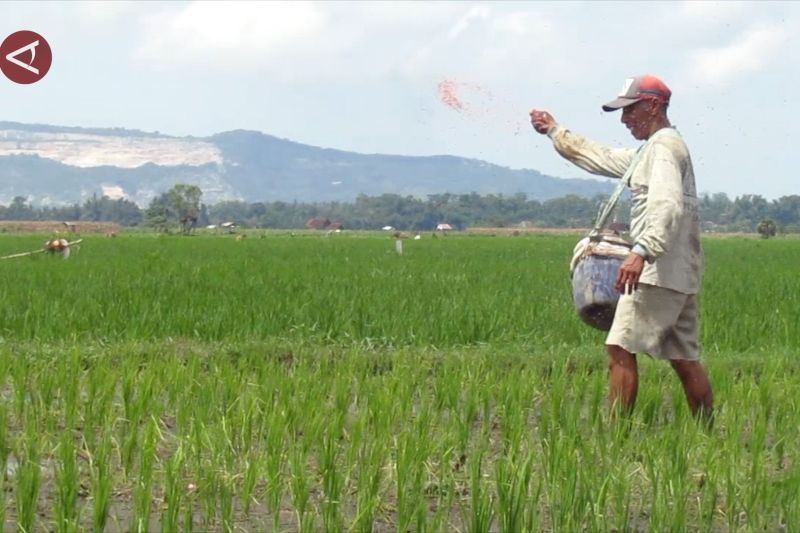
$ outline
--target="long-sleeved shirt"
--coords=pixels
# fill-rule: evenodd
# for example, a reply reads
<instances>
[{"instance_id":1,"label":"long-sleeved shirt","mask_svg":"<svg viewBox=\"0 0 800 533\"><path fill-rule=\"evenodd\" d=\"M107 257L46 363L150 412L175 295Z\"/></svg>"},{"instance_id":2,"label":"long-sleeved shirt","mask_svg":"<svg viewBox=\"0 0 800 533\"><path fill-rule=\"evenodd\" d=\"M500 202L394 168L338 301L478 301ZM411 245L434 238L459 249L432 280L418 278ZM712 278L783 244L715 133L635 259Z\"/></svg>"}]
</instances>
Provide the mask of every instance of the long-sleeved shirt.
<instances>
[{"instance_id":1,"label":"long-sleeved shirt","mask_svg":"<svg viewBox=\"0 0 800 533\"><path fill-rule=\"evenodd\" d=\"M686 294L696 294L699 290L703 267L703 254L700 241L699 215L694 173L687 146L676 131L672 130L669 134L658 134L642 147L628 184L631 190L631 235L635 250L644 250L646 262L639 282L670 289ZM594 142L559 125L547 132L559 154L588 172L614 178L623 178L628 168L634 161L636 150L610 147Z\"/></svg>"}]
</instances>

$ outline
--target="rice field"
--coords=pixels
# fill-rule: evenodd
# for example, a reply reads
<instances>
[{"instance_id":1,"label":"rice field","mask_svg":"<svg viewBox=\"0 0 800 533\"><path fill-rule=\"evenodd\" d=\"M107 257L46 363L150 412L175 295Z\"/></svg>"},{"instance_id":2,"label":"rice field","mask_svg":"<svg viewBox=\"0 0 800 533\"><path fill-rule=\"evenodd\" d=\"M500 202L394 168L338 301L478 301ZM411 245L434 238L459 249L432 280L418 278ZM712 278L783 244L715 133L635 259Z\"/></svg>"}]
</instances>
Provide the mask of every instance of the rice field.
<instances>
[{"instance_id":1,"label":"rice field","mask_svg":"<svg viewBox=\"0 0 800 533\"><path fill-rule=\"evenodd\" d=\"M707 266L701 303L703 347L718 405L715 427L709 431L692 420L678 381L666 365L640 357L641 384L636 411L630 420L615 420L608 414L603 336L580 323L571 306L567 266L575 236L529 235L517 237L459 236L404 241L403 256L385 234L272 233L233 236L161 237L153 235L87 236L69 260L42 255L0 261L0 464L3 472L0 518L8 531L502 531L790 531L800 527L800 365L799 282L795 269L800 240L707 239L705 243ZM42 235L1 235L0 256L41 247Z\"/></svg>"}]
</instances>

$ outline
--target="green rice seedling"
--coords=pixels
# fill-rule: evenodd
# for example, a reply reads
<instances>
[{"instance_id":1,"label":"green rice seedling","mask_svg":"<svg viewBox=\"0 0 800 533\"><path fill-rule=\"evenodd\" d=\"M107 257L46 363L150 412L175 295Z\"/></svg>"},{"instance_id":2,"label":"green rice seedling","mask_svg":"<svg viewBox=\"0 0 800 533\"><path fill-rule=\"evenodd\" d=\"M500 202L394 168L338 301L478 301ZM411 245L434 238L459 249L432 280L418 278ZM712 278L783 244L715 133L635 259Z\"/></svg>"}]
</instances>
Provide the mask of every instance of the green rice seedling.
<instances>
[{"instance_id":1,"label":"green rice seedling","mask_svg":"<svg viewBox=\"0 0 800 533\"><path fill-rule=\"evenodd\" d=\"M581 465L578 460L576 451L564 437L556 436L552 442L546 442L544 446L546 470L545 475L547 482L545 487L552 527L556 530L572 530L580 524L583 515L587 510L582 499L583 494Z\"/></svg>"},{"instance_id":2,"label":"green rice seedling","mask_svg":"<svg viewBox=\"0 0 800 533\"><path fill-rule=\"evenodd\" d=\"M383 483L386 477L384 470L387 462L388 444L390 440L390 427L393 422L391 415L391 400L382 385L384 381L383 366L362 358L363 367L357 371L361 374L354 378L358 387L354 394L356 406L355 419L348 429L349 445L346 456L346 464L352 465L351 492L355 492L355 512L349 529L356 531L369 531L373 529L381 501L381 494Z\"/></svg>"},{"instance_id":3,"label":"green rice seedling","mask_svg":"<svg viewBox=\"0 0 800 533\"><path fill-rule=\"evenodd\" d=\"M748 525L757 528L765 527L767 524L759 524L760 517L766 514L764 508L769 498L769 484L766 471L767 447L768 407L757 413L755 423L752 428L747 448L750 463L749 474L742 496L743 509L748 519Z\"/></svg>"},{"instance_id":4,"label":"green rice seedling","mask_svg":"<svg viewBox=\"0 0 800 533\"><path fill-rule=\"evenodd\" d=\"M800 519L800 503L795 496L800 488L800 472L796 469L792 472L787 474L780 484L781 488L781 496L779 497L780 513L779 517L777 521L780 527L798 523L798 519Z\"/></svg>"},{"instance_id":5,"label":"green rice seedling","mask_svg":"<svg viewBox=\"0 0 800 533\"><path fill-rule=\"evenodd\" d=\"M436 464L436 474L426 488L426 493L434 498L433 503L435 511L430 520L430 531L442 531L446 529L449 523L451 511L457 494L455 477L449 466L453 463L453 457L452 453L455 448L449 447L445 449L441 448L437 449L435 456Z\"/></svg>"},{"instance_id":6,"label":"green rice seedling","mask_svg":"<svg viewBox=\"0 0 800 533\"><path fill-rule=\"evenodd\" d=\"M237 446L237 433L236 429L232 427L232 423L227 413L220 415L219 424L213 424L209 429L209 438L211 442L212 449L216 451L217 459L226 471L234 467L237 458L236 450Z\"/></svg>"},{"instance_id":7,"label":"green rice seedling","mask_svg":"<svg viewBox=\"0 0 800 533\"><path fill-rule=\"evenodd\" d=\"M441 437L435 445L432 455L436 466L433 478L427 492L432 493L435 497L435 503L436 511L431 520L431 531L442 531L448 529L450 513L457 495L457 485L456 476L460 474L456 468L461 469L462 463L461 458L457 452L457 437L453 434L446 434Z\"/></svg>"},{"instance_id":8,"label":"green rice seedling","mask_svg":"<svg viewBox=\"0 0 800 533\"><path fill-rule=\"evenodd\" d=\"M138 443L139 431L139 425L142 416L137 407L142 404L136 401L136 383L139 377L134 361L125 361L122 372L122 402L124 419L121 424L120 440L122 444L121 451L121 461L126 477L130 476Z\"/></svg>"},{"instance_id":9,"label":"green rice seedling","mask_svg":"<svg viewBox=\"0 0 800 533\"><path fill-rule=\"evenodd\" d=\"M339 464L339 450L338 441L341 436L343 421L343 413L336 413L327 430L323 435L319 459L321 469L323 501L321 505L323 526L326 531L334 532L342 529L342 522L341 509L344 485L344 481Z\"/></svg>"},{"instance_id":10,"label":"green rice seedling","mask_svg":"<svg viewBox=\"0 0 800 533\"><path fill-rule=\"evenodd\" d=\"M197 505L197 486L193 483L187 484L185 498L183 498L183 512L182 531L191 532L194 530L195 520L195 513Z\"/></svg>"},{"instance_id":11,"label":"green rice seedling","mask_svg":"<svg viewBox=\"0 0 800 533\"><path fill-rule=\"evenodd\" d=\"M363 404L362 390L354 392L355 398L352 414L341 417L349 420L343 430L343 436L346 440L341 444L341 461L345 468L350 467L348 474L344 480L345 490L348 490L348 484L355 483L359 475L359 459L364 453L363 447L365 440L370 440L377 437L373 428L368 428L369 422L369 412Z\"/></svg>"},{"instance_id":12,"label":"green rice seedling","mask_svg":"<svg viewBox=\"0 0 800 533\"><path fill-rule=\"evenodd\" d=\"M740 464L739 460L741 456L738 445L727 447L729 460L725 463L723 489L725 496L725 513L726 525L729 530L737 529L739 525L740 513L742 509L740 495Z\"/></svg>"},{"instance_id":13,"label":"green rice seedling","mask_svg":"<svg viewBox=\"0 0 800 533\"><path fill-rule=\"evenodd\" d=\"M4 528L6 517L6 479L8 476L8 460L11 450L7 425L8 421L7 409L4 403L0 402L0 467L2 470L0 474L0 528Z\"/></svg>"},{"instance_id":14,"label":"green rice seedling","mask_svg":"<svg viewBox=\"0 0 800 533\"><path fill-rule=\"evenodd\" d=\"M59 460L55 466L55 475L57 487L56 523L59 531L70 532L76 532L80 530L80 514L78 506L79 472L77 460L77 451L71 431L65 431L60 439L58 451Z\"/></svg>"},{"instance_id":15,"label":"green rice seedling","mask_svg":"<svg viewBox=\"0 0 800 533\"><path fill-rule=\"evenodd\" d=\"M218 497L221 491L220 484L220 477L212 462L198 472L199 480L198 495L202 509L203 529L211 529L214 525L216 518Z\"/></svg>"},{"instance_id":16,"label":"green rice seedling","mask_svg":"<svg viewBox=\"0 0 800 533\"><path fill-rule=\"evenodd\" d=\"M26 403L26 398L28 394L28 379L29 381L30 364L27 358L21 357L16 364L11 365L11 376L14 389L14 398L15 412L17 420L25 420Z\"/></svg>"},{"instance_id":17,"label":"green rice seedling","mask_svg":"<svg viewBox=\"0 0 800 533\"><path fill-rule=\"evenodd\" d=\"M9 425L9 418L6 404L0 401L0 467L2 467L2 478L6 479L6 468L12 444L10 437L8 423Z\"/></svg>"},{"instance_id":18,"label":"green rice seedling","mask_svg":"<svg viewBox=\"0 0 800 533\"><path fill-rule=\"evenodd\" d=\"M307 471L307 457L306 452L303 447L299 445L295 445L291 452L289 461L291 474L290 482L292 499L293 506L295 510L298 529L306 531L304 528L309 525L307 516L310 515L310 493L311 489Z\"/></svg>"},{"instance_id":19,"label":"green rice seedling","mask_svg":"<svg viewBox=\"0 0 800 533\"><path fill-rule=\"evenodd\" d=\"M35 419L40 428L49 434L56 431L58 409L53 405L56 403L59 377L56 372L45 371L37 362L31 365L27 386L28 409L26 415L27 420Z\"/></svg>"},{"instance_id":20,"label":"green rice seedling","mask_svg":"<svg viewBox=\"0 0 800 533\"><path fill-rule=\"evenodd\" d=\"M472 456L469 461L470 463L470 514L465 518L465 522L468 526L469 531L477 533L488 533L491 528L494 517L494 505L491 492L486 489L482 470L485 451L480 443L477 448L472 451Z\"/></svg>"},{"instance_id":21,"label":"green rice seedling","mask_svg":"<svg viewBox=\"0 0 800 533\"><path fill-rule=\"evenodd\" d=\"M664 492L669 495L669 502L666 502L665 510L671 510L667 515L670 519L664 523L673 531L686 530L687 508L687 502L689 495L689 455L695 440L691 438L694 432L690 429L681 433L672 433L673 440L669 438L663 440L662 444L669 443L670 451L665 454L669 462L667 468L669 482Z\"/></svg>"},{"instance_id":22,"label":"green rice seedling","mask_svg":"<svg viewBox=\"0 0 800 533\"><path fill-rule=\"evenodd\" d=\"M529 432L527 417L529 413L529 407L532 403L531 395L522 393L526 389L517 382L507 381L499 394L497 410L503 446L503 452L507 457L515 452L518 448L525 435Z\"/></svg>"},{"instance_id":23,"label":"green rice seedling","mask_svg":"<svg viewBox=\"0 0 800 533\"><path fill-rule=\"evenodd\" d=\"M127 429L122 436L121 453L122 464L126 478L130 477L132 473L137 449L139 442L140 427L138 423L123 422Z\"/></svg>"},{"instance_id":24,"label":"green rice seedling","mask_svg":"<svg viewBox=\"0 0 800 533\"><path fill-rule=\"evenodd\" d=\"M516 450L510 453L506 451L506 457L495 461L495 480L497 495L497 515L499 519L501 531L510 533L522 530L525 508L529 501L530 484L533 471L532 464L532 458L530 454L523 456L520 451Z\"/></svg>"},{"instance_id":25,"label":"green rice seedling","mask_svg":"<svg viewBox=\"0 0 800 533\"><path fill-rule=\"evenodd\" d=\"M234 482L233 477L223 472L218 480L217 486L219 501L220 513L222 528L226 533L232 533L234 529Z\"/></svg>"},{"instance_id":26,"label":"green rice seedling","mask_svg":"<svg viewBox=\"0 0 800 533\"><path fill-rule=\"evenodd\" d=\"M253 447L253 440L257 425L258 410L256 397L248 391L240 394L238 405L236 425L238 429L237 441L238 445L236 451L238 456L247 456L251 451ZM233 384L238 383L238 378Z\"/></svg>"},{"instance_id":27,"label":"green rice seedling","mask_svg":"<svg viewBox=\"0 0 800 533\"><path fill-rule=\"evenodd\" d=\"M526 506L524 516L524 521L522 531L531 532L542 528L541 527L539 503L542 491L543 483L542 477L534 479L533 484L533 489L531 492L531 496Z\"/></svg>"},{"instance_id":28,"label":"green rice seedling","mask_svg":"<svg viewBox=\"0 0 800 533\"><path fill-rule=\"evenodd\" d=\"M208 431L205 424L205 420L209 418L202 415L203 408L196 406L202 402L192 402L195 407L193 410L194 414L189 428L190 434L188 439L190 456L189 458L193 472L199 476L202 475L205 469L205 455L207 435Z\"/></svg>"},{"instance_id":29,"label":"green rice seedling","mask_svg":"<svg viewBox=\"0 0 800 533\"><path fill-rule=\"evenodd\" d=\"M66 357L61 359L58 372L59 378L64 416L64 421L67 428L75 428L78 420L78 409L80 402L81 379L83 372L80 365L80 354L77 348L72 348Z\"/></svg>"},{"instance_id":30,"label":"green rice seedling","mask_svg":"<svg viewBox=\"0 0 800 533\"><path fill-rule=\"evenodd\" d=\"M203 402L191 401L191 399L200 397L201 389L198 385L201 373L200 364L200 357L187 357L186 360L178 360L173 366L175 373L172 378L165 381L172 385L168 390L168 401L175 406L176 430L183 437L192 433L194 416L201 414L197 410L210 407Z\"/></svg>"},{"instance_id":31,"label":"green rice seedling","mask_svg":"<svg viewBox=\"0 0 800 533\"><path fill-rule=\"evenodd\" d=\"M633 497L629 484L630 475L626 466L623 464L617 466L613 471L609 473L609 487L610 509L612 516L611 525L615 531L626 531L630 529L629 524L631 515L632 497Z\"/></svg>"},{"instance_id":32,"label":"green rice seedling","mask_svg":"<svg viewBox=\"0 0 800 533\"><path fill-rule=\"evenodd\" d=\"M91 482L91 490L93 506L92 513L92 523L94 531L104 531L107 523L113 481L111 460L112 440L109 432L103 432L99 444L90 456Z\"/></svg>"},{"instance_id":33,"label":"green rice seedling","mask_svg":"<svg viewBox=\"0 0 800 533\"><path fill-rule=\"evenodd\" d=\"M716 479L716 475L711 475L710 472L704 472L699 480L701 493L698 497L698 503L697 501L699 523L701 531L710 532L714 530L714 524L719 504L719 496L718 483Z\"/></svg>"},{"instance_id":34,"label":"green rice seedling","mask_svg":"<svg viewBox=\"0 0 800 533\"><path fill-rule=\"evenodd\" d=\"M588 415L591 425L599 429L598 426L603 423L603 409L606 397L606 389L607 385L605 380L596 378L591 380L589 385L590 389L588 393L589 398L588 403L589 411Z\"/></svg>"},{"instance_id":35,"label":"green rice seedling","mask_svg":"<svg viewBox=\"0 0 800 533\"><path fill-rule=\"evenodd\" d=\"M466 454L468 449L470 440L474 429L472 425L476 422L478 415L479 399L477 390L471 386L463 395L462 399L459 403L456 413L458 420L459 448L462 454Z\"/></svg>"},{"instance_id":36,"label":"green rice seedling","mask_svg":"<svg viewBox=\"0 0 800 533\"><path fill-rule=\"evenodd\" d=\"M141 452L139 456L139 469L134 492L134 507L135 511L132 518L131 530L139 532L148 531L152 501L152 491L154 467L157 456L157 443L159 434L157 422L152 417L146 424Z\"/></svg>"},{"instance_id":37,"label":"green rice seedling","mask_svg":"<svg viewBox=\"0 0 800 533\"><path fill-rule=\"evenodd\" d=\"M20 458L16 474L16 484L15 488L16 506L18 526L21 531L26 533L35 531L37 505L41 484L40 447L39 436L33 424L28 424L22 445L23 449L15 455Z\"/></svg>"},{"instance_id":38,"label":"green rice seedling","mask_svg":"<svg viewBox=\"0 0 800 533\"><path fill-rule=\"evenodd\" d=\"M623 457L628 453L623 446L612 449L608 447L606 443L599 442L594 439L582 439L579 434L571 437L580 469L579 488L576 507L574 511L577 520L582 526L595 531L610 530L609 510L611 503L611 491L615 471L618 467L611 458L612 453L617 458Z\"/></svg>"},{"instance_id":39,"label":"green rice seedling","mask_svg":"<svg viewBox=\"0 0 800 533\"><path fill-rule=\"evenodd\" d=\"M85 381L85 396L83 400L83 423L84 427L83 436L86 451L90 454L95 453L96 442L99 434L103 432L103 428L107 427L112 424L113 402L117 386L117 376L100 364L90 370Z\"/></svg>"},{"instance_id":40,"label":"green rice seedling","mask_svg":"<svg viewBox=\"0 0 800 533\"><path fill-rule=\"evenodd\" d=\"M162 531L168 533L177 532L179 528L180 512L182 507L184 494L187 490L184 484L184 449L182 444L178 444L177 450L166 460L164 471L164 508L161 517L160 523Z\"/></svg>"},{"instance_id":41,"label":"green rice seedling","mask_svg":"<svg viewBox=\"0 0 800 533\"><path fill-rule=\"evenodd\" d=\"M416 518L418 530L423 528L425 519L420 513L420 509L423 505L422 497L424 493L425 471L425 465L430 453L430 424L431 418L430 403L421 401L416 417L408 431L395 438L395 463L397 514L398 530L407 531ZM398 401L410 403L412 398L398 398Z\"/></svg>"},{"instance_id":42,"label":"green rice seedling","mask_svg":"<svg viewBox=\"0 0 800 533\"><path fill-rule=\"evenodd\" d=\"M259 456L255 451L251 451L244 461L244 477L242 487L241 497L244 515L249 515L250 507L255 500L254 493L257 482L259 478L261 464L261 460Z\"/></svg>"},{"instance_id":43,"label":"green rice seedling","mask_svg":"<svg viewBox=\"0 0 800 533\"><path fill-rule=\"evenodd\" d=\"M5 489L5 470L1 479L0 477L0 525L5 529L7 508ZM5 463L3 466L4 470L6 466Z\"/></svg>"},{"instance_id":44,"label":"green rice seedling","mask_svg":"<svg viewBox=\"0 0 800 533\"><path fill-rule=\"evenodd\" d=\"M280 521L280 512L284 489L284 466L286 459L284 444L284 434L286 430L285 419L281 411L273 410L267 417L266 439L264 457L266 484L267 505L273 519L272 530L277 532Z\"/></svg>"},{"instance_id":45,"label":"green rice seedling","mask_svg":"<svg viewBox=\"0 0 800 533\"><path fill-rule=\"evenodd\" d=\"M355 517L352 524L351 529L358 532L365 533L373 531L376 514L381 502L381 485L384 475L384 465L386 450L384 441L377 439L372 441L365 439L360 442L362 447L357 464L357 477Z\"/></svg>"}]
</instances>

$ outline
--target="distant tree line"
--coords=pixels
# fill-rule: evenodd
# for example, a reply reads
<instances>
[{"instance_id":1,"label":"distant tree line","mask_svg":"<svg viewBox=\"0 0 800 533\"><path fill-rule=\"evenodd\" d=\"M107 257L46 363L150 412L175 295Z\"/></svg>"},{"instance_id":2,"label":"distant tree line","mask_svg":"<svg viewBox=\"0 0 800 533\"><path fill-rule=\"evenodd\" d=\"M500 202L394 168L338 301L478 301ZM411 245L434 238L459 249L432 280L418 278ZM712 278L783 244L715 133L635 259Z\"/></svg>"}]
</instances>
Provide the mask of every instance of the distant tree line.
<instances>
[{"instance_id":1,"label":"distant tree line","mask_svg":"<svg viewBox=\"0 0 800 533\"><path fill-rule=\"evenodd\" d=\"M138 205L125 199L113 200L105 196L94 195L83 203L63 206L31 206L25 197L19 196L14 197L8 206L0 205L0 220L39 220L115 222L125 226L135 226L141 224L143 220L143 211Z\"/></svg>"},{"instance_id":2,"label":"distant tree line","mask_svg":"<svg viewBox=\"0 0 800 533\"><path fill-rule=\"evenodd\" d=\"M15 197L8 206L0 205L0 220L48 220L116 222L124 226L146 226L162 230L177 229L190 232L194 227L230 221L245 227L272 228L303 228L309 219L322 218L341 223L347 229L375 229L387 226L413 231L426 231L445 221L457 229L472 226L510 227L522 224L533 227L590 227L605 197L589 198L573 195L542 201L530 199L525 195L433 194L424 199L393 194L374 196L359 195L353 202L260 202L226 201L211 205L202 204L200 189L193 185L179 184L152 200L145 209L125 199L113 200L104 196L93 196L81 204L59 207L31 206L24 197ZM731 200L724 192L701 196L700 211L704 231L736 231L755 232L764 220L773 222L778 232L800 232L800 195L792 195L769 201L758 195L743 195ZM622 202L618 218L627 221L627 202Z\"/></svg>"}]
</instances>

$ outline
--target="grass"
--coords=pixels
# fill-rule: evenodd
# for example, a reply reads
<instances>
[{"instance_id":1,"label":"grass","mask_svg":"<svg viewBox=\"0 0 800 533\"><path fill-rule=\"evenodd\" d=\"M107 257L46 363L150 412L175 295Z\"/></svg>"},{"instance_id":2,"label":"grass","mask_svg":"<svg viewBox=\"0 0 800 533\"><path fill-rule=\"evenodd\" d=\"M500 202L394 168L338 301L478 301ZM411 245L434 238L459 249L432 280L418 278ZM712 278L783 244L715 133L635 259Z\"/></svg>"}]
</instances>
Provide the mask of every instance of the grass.
<instances>
[{"instance_id":1,"label":"grass","mask_svg":"<svg viewBox=\"0 0 800 533\"><path fill-rule=\"evenodd\" d=\"M679 384L667 366L644 358L637 411L627 423L610 421L605 402L606 374L601 335L580 324L571 307L565 262L573 245L571 237L451 237L407 242L403 257L395 254L392 239L375 236L294 237L271 234L262 239L123 237L111 240L91 236L69 261L46 257L0 262L0 393L0 460L6 464L2 505L6 527L22 531L53 530L413 531L640 530L777 530L799 523L800 369L798 331L791 319L800 282L790 271L798 241L705 241L708 266L702 298L702 343L719 406L714 429L706 432L689 414ZM2 236L0 254L28 249L39 237Z\"/></svg>"}]
</instances>

